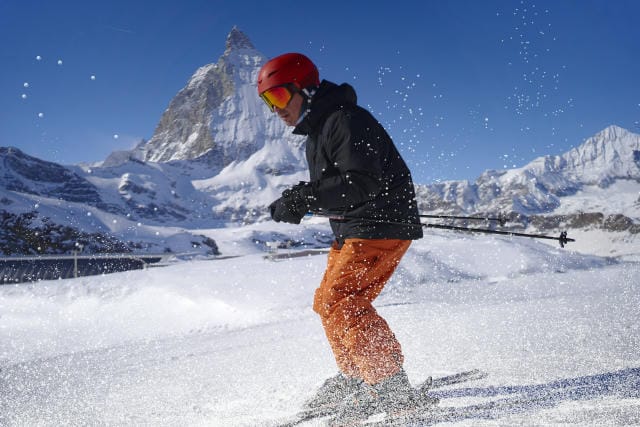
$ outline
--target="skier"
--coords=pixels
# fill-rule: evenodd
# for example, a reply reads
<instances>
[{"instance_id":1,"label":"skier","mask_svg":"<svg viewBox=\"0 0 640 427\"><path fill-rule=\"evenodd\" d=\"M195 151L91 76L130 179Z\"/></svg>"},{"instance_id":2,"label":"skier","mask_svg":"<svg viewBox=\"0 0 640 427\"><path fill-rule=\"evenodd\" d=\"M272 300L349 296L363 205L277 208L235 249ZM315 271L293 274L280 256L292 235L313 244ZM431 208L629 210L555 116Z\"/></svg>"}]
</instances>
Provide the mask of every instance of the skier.
<instances>
[{"instance_id":1,"label":"skier","mask_svg":"<svg viewBox=\"0 0 640 427\"><path fill-rule=\"evenodd\" d=\"M309 211L325 214L339 214L344 219L330 219L335 239L330 250L325 274L315 294L313 308L319 315L339 370L337 375L325 381L314 397L305 404L306 409L333 408L335 422L342 424L365 419L374 413L402 411L415 408L420 400L412 387L404 370L401 346L387 323L372 306L372 302L380 293L412 241L422 237L414 188L410 172L384 128L368 111L357 105L356 93L348 83L338 85L326 80L320 82L318 69L310 59L300 53L287 53L269 60L260 70L257 83L259 95L267 105L286 125L294 127L293 134L307 135L306 152L311 181L300 183L284 191L281 197L269 205L272 220L298 224Z\"/></svg>"}]
</instances>

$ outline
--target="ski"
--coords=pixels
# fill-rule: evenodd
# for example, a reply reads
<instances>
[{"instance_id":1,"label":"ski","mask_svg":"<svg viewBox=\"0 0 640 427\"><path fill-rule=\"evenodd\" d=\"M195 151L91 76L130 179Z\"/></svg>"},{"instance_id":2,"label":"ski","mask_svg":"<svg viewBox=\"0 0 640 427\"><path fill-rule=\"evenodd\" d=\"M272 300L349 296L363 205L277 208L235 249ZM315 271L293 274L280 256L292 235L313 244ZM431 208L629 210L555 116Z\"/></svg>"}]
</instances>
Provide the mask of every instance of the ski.
<instances>
[{"instance_id":1,"label":"ski","mask_svg":"<svg viewBox=\"0 0 640 427\"><path fill-rule=\"evenodd\" d=\"M483 379L489 374L479 369L472 369L474 370L466 371L455 374L449 376L441 377L431 380L431 384L430 388L439 388L464 382ZM422 386L429 381L428 379ZM421 385L417 388L420 390Z\"/></svg>"},{"instance_id":2,"label":"ski","mask_svg":"<svg viewBox=\"0 0 640 427\"><path fill-rule=\"evenodd\" d=\"M415 387L417 391L420 395L426 395L430 390L443 387L457 384L469 381L484 379L488 373L478 369L474 369L447 376L434 378L430 377ZM275 424L278 427L294 427L306 422L316 419L331 416L334 411L330 408L321 410L309 411L300 413L294 418L288 421ZM387 425L386 422L394 422L398 423L407 422L407 416L402 417L398 417L393 420L386 420L379 423L368 423L365 425L380 426ZM436 407L433 404L431 408Z\"/></svg>"},{"instance_id":3,"label":"ski","mask_svg":"<svg viewBox=\"0 0 640 427\"><path fill-rule=\"evenodd\" d=\"M445 409L438 407L439 400L437 398L428 396L427 392L432 389L453 385L469 381L483 379L489 374L478 369L457 373L456 374L425 381L425 382L417 387L419 393L426 398L425 405L414 410L409 410L399 414L385 414L383 419L370 422L362 422L368 427L398 427L421 426L434 420L442 418L446 411Z\"/></svg>"}]
</instances>

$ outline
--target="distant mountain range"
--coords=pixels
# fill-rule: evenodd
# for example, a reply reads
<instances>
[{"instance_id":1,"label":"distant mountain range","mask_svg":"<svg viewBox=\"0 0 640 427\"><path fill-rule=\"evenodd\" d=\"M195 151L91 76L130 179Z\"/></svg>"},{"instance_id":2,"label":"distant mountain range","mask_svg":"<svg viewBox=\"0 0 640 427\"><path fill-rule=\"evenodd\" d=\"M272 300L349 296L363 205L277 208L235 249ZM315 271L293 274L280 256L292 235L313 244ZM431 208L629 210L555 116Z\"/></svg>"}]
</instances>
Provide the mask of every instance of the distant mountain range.
<instances>
[{"instance_id":1,"label":"distant mountain range","mask_svg":"<svg viewBox=\"0 0 640 427\"><path fill-rule=\"evenodd\" d=\"M416 187L420 210L451 214L490 213L507 213L514 219L545 229L558 227L562 225L570 228L601 225L606 229L618 231L622 229L635 233L640 231L640 136L617 126L610 126L563 155L539 157L521 168L497 171L491 170L485 171L475 182L463 181L449 181Z\"/></svg>"},{"instance_id":2,"label":"distant mountain range","mask_svg":"<svg viewBox=\"0 0 640 427\"><path fill-rule=\"evenodd\" d=\"M276 116L268 111L256 95L255 84L257 73L266 59L242 32L233 27L227 38L225 51L216 63L201 67L171 101L151 138L129 151L114 152L102 163L90 166L64 166L34 158L15 148L0 148L0 216L3 222L0 232L0 254L69 253L78 241L90 252L135 251L139 252L216 253L218 249L214 241L191 230L243 225L268 219L267 206L285 187L308 178L304 156L304 139L293 135ZM452 181L416 186L421 211L449 214L506 213L518 223L543 229L562 227L594 227L636 233L640 232L640 136L616 126L610 126L565 154L538 158L522 168L498 171L486 171L475 182Z\"/></svg>"}]
</instances>

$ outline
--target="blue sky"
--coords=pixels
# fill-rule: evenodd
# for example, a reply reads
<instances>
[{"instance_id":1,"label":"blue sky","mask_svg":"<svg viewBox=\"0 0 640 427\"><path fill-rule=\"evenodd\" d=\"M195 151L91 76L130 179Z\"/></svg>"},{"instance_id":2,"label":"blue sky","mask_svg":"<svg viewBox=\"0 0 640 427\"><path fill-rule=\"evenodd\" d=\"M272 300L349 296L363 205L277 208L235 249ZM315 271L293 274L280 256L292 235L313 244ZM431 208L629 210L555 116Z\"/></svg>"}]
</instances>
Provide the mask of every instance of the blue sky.
<instances>
[{"instance_id":1,"label":"blue sky","mask_svg":"<svg viewBox=\"0 0 640 427\"><path fill-rule=\"evenodd\" d=\"M258 50L270 57L289 51L302 51L318 64L322 77L337 82L350 82L357 90L360 103L371 110L395 139L419 184L448 179L474 179L484 170L520 166L541 155L563 153L612 123L640 133L640 1L631 0L499 1L495 0L407 1L214 1L70 1L0 0L0 146L15 146L36 157L64 164L103 160L113 150L131 148L137 139L150 137L169 102L198 67L216 61L223 52L226 35L234 25L247 34Z\"/></svg>"}]
</instances>

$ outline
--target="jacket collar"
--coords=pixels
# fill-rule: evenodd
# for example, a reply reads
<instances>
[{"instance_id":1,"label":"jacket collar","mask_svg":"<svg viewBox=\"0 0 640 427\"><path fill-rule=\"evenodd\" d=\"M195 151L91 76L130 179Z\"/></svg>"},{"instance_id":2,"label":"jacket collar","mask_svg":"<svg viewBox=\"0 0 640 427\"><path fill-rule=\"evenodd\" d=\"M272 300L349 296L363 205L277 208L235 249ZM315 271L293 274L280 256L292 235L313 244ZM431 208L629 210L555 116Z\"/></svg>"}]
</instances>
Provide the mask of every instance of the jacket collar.
<instances>
[{"instance_id":1,"label":"jacket collar","mask_svg":"<svg viewBox=\"0 0 640 427\"><path fill-rule=\"evenodd\" d=\"M308 99L306 107L307 109L303 119L293 130L293 134L305 135L309 135L319 128L329 114L342 108L346 105L351 104L355 105L357 102L357 96L353 87L346 83L339 85L323 79L317 91L312 97Z\"/></svg>"}]
</instances>

